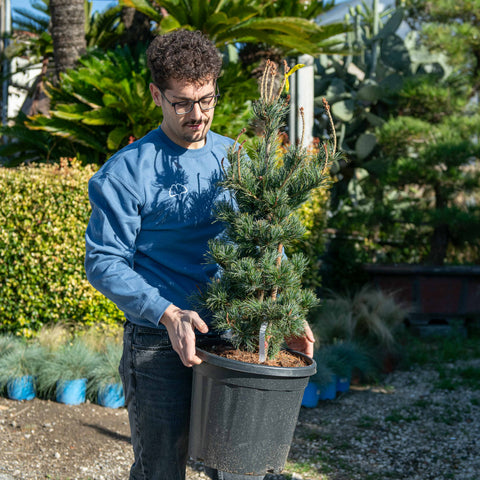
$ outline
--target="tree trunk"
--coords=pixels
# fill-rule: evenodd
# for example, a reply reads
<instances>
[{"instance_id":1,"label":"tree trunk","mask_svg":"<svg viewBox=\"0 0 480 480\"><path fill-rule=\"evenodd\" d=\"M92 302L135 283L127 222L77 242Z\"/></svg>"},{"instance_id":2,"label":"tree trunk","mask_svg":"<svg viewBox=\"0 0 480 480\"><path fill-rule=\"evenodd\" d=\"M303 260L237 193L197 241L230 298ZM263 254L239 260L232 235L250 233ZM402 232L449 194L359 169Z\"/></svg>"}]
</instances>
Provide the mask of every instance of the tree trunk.
<instances>
[{"instance_id":1,"label":"tree trunk","mask_svg":"<svg viewBox=\"0 0 480 480\"><path fill-rule=\"evenodd\" d=\"M125 26L125 30L122 36L121 43L124 45L128 45L132 52L139 43L146 44L150 43L154 36L151 31L151 21L147 16L133 8L129 7L122 8L122 20Z\"/></svg>"},{"instance_id":2,"label":"tree trunk","mask_svg":"<svg viewBox=\"0 0 480 480\"><path fill-rule=\"evenodd\" d=\"M430 252L426 262L434 265L443 265L447 254L448 245L450 237L449 228L448 224L443 223L441 224L435 225L434 230L430 239ZM447 207L447 200L442 193L441 188L438 184L434 189L435 193L435 209L441 210Z\"/></svg>"},{"instance_id":3,"label":"tree trunk","mask_svg":"<svg viewBox=\"0 0 480 480\"><path fill-rule=\"evenodd\" d=\"M84 0L50 0L50 9L52 26L51 27L52 38L53 42L55 67L57 78L61 72L74 67L78 58L86 51L85 26L85 21Z\"/></svg>"},{"instance_id":4,"label":"tree trunk","mask_svg":"<svg viewBox=\"0 0 480 480\"><path fill-rule=\"evenodd\" d=\"M449 239L449 229L447 224L441 224L443 225L436 226L433 232L432 236L430 240L430 253L427 259L427 263L435 265L443 265L446 257Z\"/></svg>"}]
</instances>

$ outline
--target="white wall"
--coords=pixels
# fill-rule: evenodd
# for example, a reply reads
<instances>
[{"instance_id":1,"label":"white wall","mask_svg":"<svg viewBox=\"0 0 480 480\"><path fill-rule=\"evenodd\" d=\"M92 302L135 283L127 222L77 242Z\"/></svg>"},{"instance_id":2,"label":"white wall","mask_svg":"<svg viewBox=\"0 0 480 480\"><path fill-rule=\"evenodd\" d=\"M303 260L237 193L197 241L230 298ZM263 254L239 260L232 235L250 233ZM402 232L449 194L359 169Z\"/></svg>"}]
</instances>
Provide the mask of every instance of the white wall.
<instances>
[{"instance_id":1,"label":"white wall","mask_svg":"<svg viewBox=\"0 0 480 480\"><path fill-rule=\"evenodd\" d=\"M18 72L19 68L23 67L28 63L26 59L16 57L11 63L11 72L17 72L13 74L9 87L8 118L11 119L17 115L21 108L25 100L27 92L25 89L17 88L16 85L30 87L41 72L41 64L36 65L25 72Z\"/></svg>"}]
</instances>

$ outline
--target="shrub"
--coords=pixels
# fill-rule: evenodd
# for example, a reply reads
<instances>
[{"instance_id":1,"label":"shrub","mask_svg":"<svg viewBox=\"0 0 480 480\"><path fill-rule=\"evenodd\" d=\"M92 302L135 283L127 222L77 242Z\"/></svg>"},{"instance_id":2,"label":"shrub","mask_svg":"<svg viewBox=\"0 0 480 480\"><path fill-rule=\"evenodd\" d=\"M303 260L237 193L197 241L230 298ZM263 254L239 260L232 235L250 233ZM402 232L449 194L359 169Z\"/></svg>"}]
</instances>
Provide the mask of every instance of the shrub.
<instances>
[{"instance_id":1,"label":"shrub","mask_svg":"<svg viewBox=\"0 0 480 480\"><path fill-rule=\"evenodd\" d=\"M315 348L314 357L318 365L322 365L339 377L344 377L351 378L352 373L367 378L371 378L377 373L371 355L365 347L352 341L342 341L334 343L320 346L320 348ZM329 383L329 377L325 383L325 377L322 376L322 371L321 370L312 378L316 383L323 384Z\"/></svg>"},{"instance_id":2,"label":"shrub","mask_svg":"<svg viewBox=\"0 0 480 480\"><path fill-rule=\"evenodd\" d=\"M46 352L40 345L31 345L24 342L18 342L16 346L11 351L0 358L0 388L6 386L9 381L15 379L30 375L35 377L40 371L45 359Z\"/></svg>"},{"instance_id":3,"label":"shrub","mask_svg":"<svg viewBox=\"0 0 480 480\"><path fill-rule=\"evenodd\" d=\"M88 382L88 388L91 394L93 372L98 362L98 353L93 350L79 338L75 338L71 343L67 343L61 346L46 357L38 373L37 384L37 388L40 395L44 398L51 398L57 386L57 382L70 381L78 379L86 378Z\"/></svg>"},{"instance_id":4,"label":"shrub","mask_svg":"<svg viewBox=\"0 0 480 480\"><path fill-rule=\"evenodd\" d=\"M353 342L357 345L362 346L368 354L380 361L387 355L397 355L400 349L399 336L403 329L406 312L402 305L398 304L391 295L386 294L367 285L353 294L331 294L318 309L312 311L309 319L317 339L322 344L327 345L345 342Z\"/></svg>"},{"instance_id":5,"label":"shrub","mask_svg":"<svg viewBox=\"0 0 480 480\"><path fill-rule=\"evenodd\" d=\"M94 392L96 392L110 384L117 384L121 383L121 378L119 372L119 367L123 351L123 346L121 342L111 340L105 343L105 346L101 352L99 352L98 361L92 373L92 388Z\"/></svg>"},{"instance_id":6,"label":"shrub","mask_svg":"<svg viewBox=\"0 0 480 480\"><path fill-rule=\"evenodd\" d=\"M94 172L93 167L82 167L74 160L63 160L60 165L32 165L12 169L0 168L0 189L3 195L2 208L0 212L2 227L0 234L0 257L0 332L10 332L29 337L46 323L71 322L77 325L89 325L100 322L115 324L121 320L122 315L115 305L106 299L89 284L84 273L84 234L90 213L87 191L87 180Z\"/></svg>"}]
</instances>

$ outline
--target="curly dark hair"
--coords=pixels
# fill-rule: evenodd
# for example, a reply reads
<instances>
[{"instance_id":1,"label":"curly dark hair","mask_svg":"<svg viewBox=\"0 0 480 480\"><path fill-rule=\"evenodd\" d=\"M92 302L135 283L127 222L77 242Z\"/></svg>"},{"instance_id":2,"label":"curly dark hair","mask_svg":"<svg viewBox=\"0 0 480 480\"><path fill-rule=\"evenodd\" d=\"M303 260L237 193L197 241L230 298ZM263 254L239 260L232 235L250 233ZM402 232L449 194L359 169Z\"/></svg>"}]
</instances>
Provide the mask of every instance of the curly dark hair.
<instances>
[{"instance_id":1,"label":"curly dark hair","mask_svg":"<svg viewBox=\"0 0 480 480\"><path fill-rule=\"evenodd\" d=\"M170 79L185 80L191 83L202 83L206 80L215 80L219 77L222 64L222 58L214 43L200 31L177 30L166 34L155 37L147 49L147 64L150 70L153 81L160 89L166 89Z\"/></svg>"}]
</instances>

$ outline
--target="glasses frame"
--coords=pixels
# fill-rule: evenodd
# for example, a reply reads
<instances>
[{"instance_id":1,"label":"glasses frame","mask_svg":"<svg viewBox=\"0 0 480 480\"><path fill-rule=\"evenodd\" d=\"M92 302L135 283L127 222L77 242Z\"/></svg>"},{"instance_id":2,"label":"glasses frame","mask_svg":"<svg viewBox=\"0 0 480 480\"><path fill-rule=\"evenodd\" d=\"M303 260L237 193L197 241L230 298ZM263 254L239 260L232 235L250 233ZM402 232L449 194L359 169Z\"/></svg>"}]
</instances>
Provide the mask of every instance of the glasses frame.
<instances>
[{"instance_id":1,"label":"glasses frame","mask_svg":"<svg viewBox=\"0 0 480 480\"><path fill-rule=\"evenodd\" d=\"M215 102L213 106L208 108L203 108L200 103L202 101L210 97L209 95L200 99L196 101L190 100L185 100L178 102L172 102L167 98L165 94L160 87L156 85L162 96L174 109L176 115L186 115L190 113L193 109L196 103L200 108L203 112L211 110L215 108L218 102L218 98L220 97L219 89L217 84L215 84L215 90L217 93L211 96L212 100L213 98ZM191 102L191 108L187 111L179 113L177 111L177 105L185 102Z\"/></svg>"}]
</instances>

